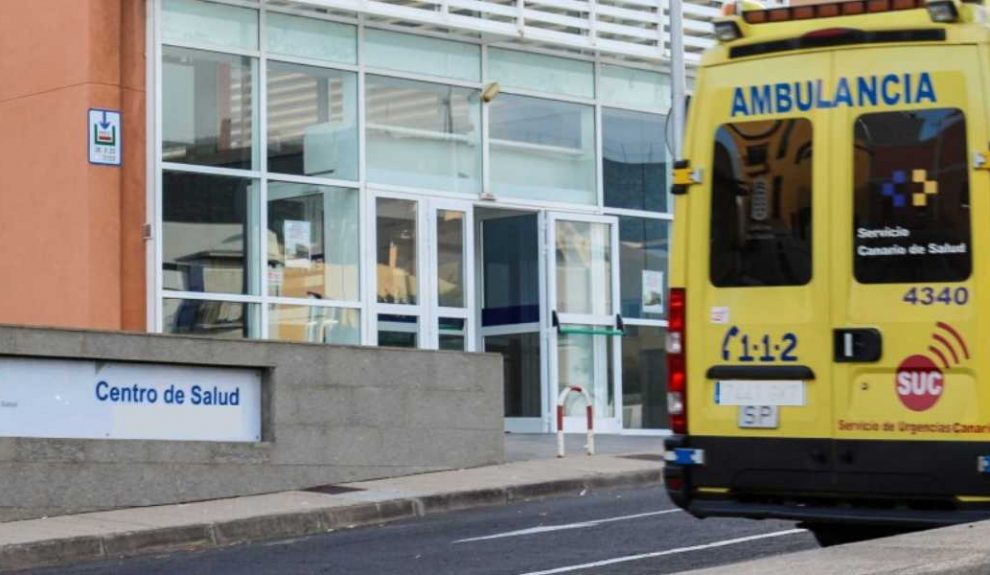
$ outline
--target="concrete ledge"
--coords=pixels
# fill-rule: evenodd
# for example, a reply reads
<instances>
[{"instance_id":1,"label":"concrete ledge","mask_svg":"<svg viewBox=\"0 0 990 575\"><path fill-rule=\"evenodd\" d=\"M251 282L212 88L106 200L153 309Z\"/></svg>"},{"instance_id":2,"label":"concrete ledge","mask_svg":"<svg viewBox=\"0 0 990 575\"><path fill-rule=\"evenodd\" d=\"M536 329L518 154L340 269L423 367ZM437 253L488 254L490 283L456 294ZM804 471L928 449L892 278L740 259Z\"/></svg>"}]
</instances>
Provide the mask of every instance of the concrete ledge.
<instances>
[{"instance_id":1,"label":"concrete ledge","mask_svg":"<svg viewBox=\"0 0 990 575\"><path fill-rule=\"evenodd\" d=\"M793 575L797 573L805 575L984 575L990 572L990 521L961 525L856 543L794 553L713 568L687 572L693 575Z\"/></svg>"},{"instance_id":2,"label":"concrete ledge","mask_svg":"<svg viewBox=\"0 0 990 575\"><path fill-rule=\"evenodd\" d=\"M638 485L658 485L661 477L660 466L655 469L635 469L606 473L588 474L578 477L409 496L390 496L386 493L362 492L350 493L346 497L370 499L358 504L341 504L340 496L296 492L281 494L291 502L294 495L298 501L280 506L297 510L203 521L199 503L131 511L155 514L157 509L166 510L165 516L176 515L187 520L170 527L138 529L81 537L57 537L24 543L4 544L0 539L0 568L3 572L72 563L105 560L154 553L207 549L265 540L292 538L340 529L376 524L451 511L503 505L513 502L563 495L578 495L591 490ZM217 515L229 514L231 505L221 510L222 502L203 502ZM94 525L108 515L104 513L78 517ZM255 507L250 501L261 498L241 498L247 507ZM257 508L272 507L269 500L258 504ZM54 519L56 531L59 521L66 522L71 517ZM448 477L458 472L444 472Z\"/></svg>"},{"instance_id":3,"label":"concrete ledge","mask_svg":"<svg viewBox=\"0 0 990 575\"><path fill-rule=\"evenodd\" d=\"M106 556L124 556L139 553L158 553L179 550L189 550L209 547L215 542L213 531L209 525L189 525L176 527L136 531L109 535L102 537L103 551Z\"/></svg>"},{"instance_id":4,"label":"concrete ledge","mask_svg":"<svg viewBox=\"0 0 990 575\"><path fill-rule=\"evenodd\" d=\"M72 537L74 538L58 539L21 544L7 545L0 547L0 565L4 569L22 569L41 566L61 564L107 557L101 537Z\"/></svg>"},{"instance_id":5,"label":"concrete ledge","mask_svg":"<svg viewBox=\"0 0 990 575\"><path fill-rule=\"evenodd\" d=\"M4 416L27 417L46 404L28 399L52 396L45 370L62 369L73 375L58 384L85 403L73 405L72 415L89 414L76 427L107 425L108 416L93 391L103 377L113 382L113 369L138 369L153 381L157 371L194 370L203 385L235 366L250 382L254 397L248 417L260 419L260 435L240 436L241 442L207 434L186 441L174 428L149 438L132 430L113 439L83 434L72 439L47 435L73 435L74 431L27 428L6 429L0 440L0 522L283 492L324 485L498 464L504 461L502 358L496 354L441 352L251 340L243 341L163 335L0 326L0 365L28 375L10 394L3 388ZM163 401L150 405L113 407L131 415L119 419L138 422L138 415L176 422ZM212 413L199 410L182 414L189 428Z\"/></svg>"}]
</instances>

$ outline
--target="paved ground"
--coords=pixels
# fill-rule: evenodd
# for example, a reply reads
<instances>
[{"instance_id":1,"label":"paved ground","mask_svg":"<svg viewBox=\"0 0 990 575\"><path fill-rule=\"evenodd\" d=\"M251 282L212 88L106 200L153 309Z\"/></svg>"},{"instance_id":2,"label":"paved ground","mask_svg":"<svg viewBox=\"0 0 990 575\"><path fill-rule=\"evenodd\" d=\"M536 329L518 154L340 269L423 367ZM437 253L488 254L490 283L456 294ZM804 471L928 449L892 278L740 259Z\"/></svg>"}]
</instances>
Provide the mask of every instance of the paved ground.
<instances>
[{"instance_id":1,"label":"paved ground","mask_svg":"<svg viewBox=\"0 0 990 575\"><path fill-rule=\"evenodd\" d=\"M377 524L471 508L498 506L537 498L590 493L605 488L621 486L658 486L661 481L660 441L656 438L618 437L601 442L607 452L633 452L626 455L583 455L583 435L569 437L568 458L555 458L555 437L545 436L507 436L506 451L514 461L501 465L359 482L314 489L156 507L125 509L0 524L0 571L189 549L208 549L249 542L302 536L353 526Z\"/></svg>"},{"instance_id":2,"label":"paved ground","mask_svg":"<svg viewBox=\"0 0 990 575\"><path fill-rule=\"evenodd\" d=\"M659 487L601 491L581 497L566 497L426 517L375 527L364 527L287 541L245 545L219 550L138 558L77 567L35 571L36 575L147 575L184 574L236 575L345 573L359 575L527 574L572 573L579 575L623 575L672 573L816 547L810 535L785 522L761 522L742 520L697 520L673 508Z\"/></svg>"},{"instance_id":3,"label":"paved ground","mask_svg":"<svg viewBox=\"0 0 990 575\"><path fill-rule=\"evenodd\" d=\"M505 438L506 459L508 462L555 458L557 449L556 436L552 434L514 434L506 433ZM635 453L660 455L663 448L663 438L659 436L600 435L595 437L596 454L622 454ZM567 434L564 439L567 457L577 457L585 454L586 436L582 434Z\"/></svg>"}]
</instances>

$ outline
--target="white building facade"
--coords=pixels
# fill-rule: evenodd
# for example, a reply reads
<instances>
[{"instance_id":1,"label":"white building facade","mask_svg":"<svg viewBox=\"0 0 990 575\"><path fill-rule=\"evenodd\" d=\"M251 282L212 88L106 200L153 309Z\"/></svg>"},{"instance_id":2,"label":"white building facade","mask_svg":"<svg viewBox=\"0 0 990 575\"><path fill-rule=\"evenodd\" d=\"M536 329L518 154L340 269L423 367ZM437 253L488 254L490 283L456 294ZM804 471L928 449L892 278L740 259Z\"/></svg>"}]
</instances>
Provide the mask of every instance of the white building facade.
<instances>
[{"instance_id":1,"label":"white building facade","mask_svg":"<svg viewBox=\"0 0 990 575\"><path fill-rule=\"evenodd\" d=\"M671 159L677 120L670 114L683 89L683 76L707 45L715 6L668 0L451 0L392 2L373 0L152 0L149 22L149 201L154 242L149 242L149 326L161 332L343 344L493 352L504 356L504 411L509 431L554 432L554 410L561 389L579 385L591 394L599 432L655 432L667 426L663 348ZM583 429L583 407L575 394L569 400L565 428Z\"/></svg>"}]
</instances>

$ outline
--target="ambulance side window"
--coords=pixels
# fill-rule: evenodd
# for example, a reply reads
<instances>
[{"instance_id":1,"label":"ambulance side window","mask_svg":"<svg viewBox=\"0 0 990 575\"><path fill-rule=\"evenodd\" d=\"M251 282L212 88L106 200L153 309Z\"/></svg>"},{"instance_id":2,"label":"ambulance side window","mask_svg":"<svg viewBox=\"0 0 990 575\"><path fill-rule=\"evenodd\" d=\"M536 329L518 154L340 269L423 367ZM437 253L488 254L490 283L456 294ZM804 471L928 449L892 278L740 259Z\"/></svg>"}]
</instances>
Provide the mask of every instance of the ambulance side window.
<instances>
[{"instance_id":1,"label":"ambulance side window","mask_svg":"<svg viewBox=\"0 0 990 575\"><path fill-rule=\"evenodd\" d=\"M854 127L854 276L860 283L899 283L964 281L972 272L969 190L965 116L959 108L871 113L859 116Z\"/></svg>"},{"instance_id":2,"label":"ambulance side window","mask_svg":"<svg viewBox=\"0 0 990 575\"><path fill-rule=\"evenodd\" d=\"M711 282L718 287L744 287L802 285L810 282L812 273L812 124L808 119L793 119L740 122L721 125L716 133L714 146L709 268Z\"/></svg>"}]
</instances>

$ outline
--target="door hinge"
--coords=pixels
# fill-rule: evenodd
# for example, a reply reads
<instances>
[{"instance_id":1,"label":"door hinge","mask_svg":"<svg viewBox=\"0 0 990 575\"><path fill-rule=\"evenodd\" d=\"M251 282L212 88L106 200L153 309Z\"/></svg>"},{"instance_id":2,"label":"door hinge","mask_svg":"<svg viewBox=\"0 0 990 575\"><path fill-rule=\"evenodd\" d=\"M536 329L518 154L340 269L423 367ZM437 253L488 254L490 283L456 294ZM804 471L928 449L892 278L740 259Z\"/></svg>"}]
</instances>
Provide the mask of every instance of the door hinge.
<instances>
[{"instance_id":1,"label":"door hinge","mask_svg":"<svg viewBox=\"0 0 990 575\"><path fill-rule=\"evenodd\" d=\"M143 240L147 241L153 239L152 230L152 225L147 223L142 225L142 236Z\"/></svg>"},{"instance_id":2,"label":"door hinge","mask_svg":"<svg viewBox=\"0 0 990 575\"><path fill-rule=\"evenodd\" d=\"M680 160L674 163L673 178L673 183L671 187L671 194L676 195L681 195L687 193L689 187L697 184L701 184L703 180L703 170L699 168L692 169L689 160Z\"/></svg>"},{"instance_id":3,"label":"door hinge","mask_svg":"<svg viewBox=\"0 0 990 575\"><path fill-rule=\"evenodd\" d=\"M979 170L990 170L990 151L985 151L981 152L973 152L973 168Z\"/></svg>"}]
</instances>

